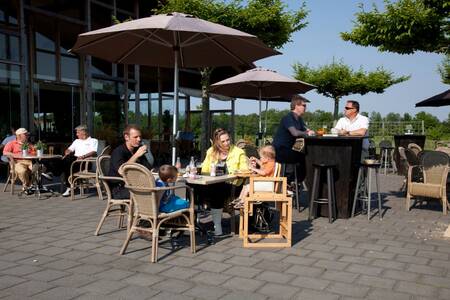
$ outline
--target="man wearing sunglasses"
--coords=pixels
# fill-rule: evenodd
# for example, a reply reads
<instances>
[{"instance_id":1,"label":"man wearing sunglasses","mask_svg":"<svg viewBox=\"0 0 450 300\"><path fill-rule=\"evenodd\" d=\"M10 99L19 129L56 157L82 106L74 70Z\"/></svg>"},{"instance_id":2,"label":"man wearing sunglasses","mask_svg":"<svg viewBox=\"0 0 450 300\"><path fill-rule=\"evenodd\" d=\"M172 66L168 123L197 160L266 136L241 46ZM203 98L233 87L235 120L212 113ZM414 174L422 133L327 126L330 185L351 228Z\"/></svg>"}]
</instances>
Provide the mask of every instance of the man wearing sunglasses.
<instances>
[{"instance_id":1,"label":"man wearing sunglasses","mask_svg":"<svg viewBox=\"0 0 450 300\"><path fill-rule=\"evenodd\" d=\"M340 118L334 128L339 135L346 136L368 136L369 119L367 117L360 114L359 113L360 106L358 102L353 100L348 100L344 108L344 117ZM363 152L368 151L369 146L369 142L368 138L363 140Z\"/></svg>"}]
</instances>

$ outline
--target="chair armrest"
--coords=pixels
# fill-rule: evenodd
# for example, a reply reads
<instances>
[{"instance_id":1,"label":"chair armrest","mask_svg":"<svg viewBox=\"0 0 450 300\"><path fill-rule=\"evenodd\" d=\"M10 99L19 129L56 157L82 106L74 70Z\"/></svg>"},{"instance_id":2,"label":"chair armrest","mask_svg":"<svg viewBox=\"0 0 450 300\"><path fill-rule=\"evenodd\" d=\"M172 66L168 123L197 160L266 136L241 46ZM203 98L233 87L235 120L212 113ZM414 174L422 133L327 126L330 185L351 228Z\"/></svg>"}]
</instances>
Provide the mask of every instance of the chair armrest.
<instances>
[{"instance_id":1,"label":"chair armrest","mask_svg":"<svg viewBox=\"0 0 450 300\"><path fill-rule=\"evenodd\" d=\"M124 183L125 183L124 179L122 177L106 176L99 176L100 181L101 180L108 181L120 181Z\"/></svg>"}]
</instances>

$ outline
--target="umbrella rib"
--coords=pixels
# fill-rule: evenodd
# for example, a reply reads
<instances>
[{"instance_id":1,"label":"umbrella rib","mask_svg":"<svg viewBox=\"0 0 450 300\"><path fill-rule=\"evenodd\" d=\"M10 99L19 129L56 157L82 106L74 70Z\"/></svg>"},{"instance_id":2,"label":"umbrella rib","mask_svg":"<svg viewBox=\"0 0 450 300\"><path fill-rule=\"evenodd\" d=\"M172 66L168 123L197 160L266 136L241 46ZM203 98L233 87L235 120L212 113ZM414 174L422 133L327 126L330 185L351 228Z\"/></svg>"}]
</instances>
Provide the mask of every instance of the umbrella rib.
<instances>
[{"instance_id":1,"label":"umbrella rib","mask_svg":"<svg viewBox=\"0 0 450 300\"><path fill-rule=\"evenodd\" d=\"M145 32L149 33L145 38L135 45L126 53L117 60L117 63L122 63L122 61L126 59L129 56L138 48L144 43L148 41L152 36L156 36L154 37L159 38L156 34L156 32L159 30L156 30L153 32L146 30ZM164 46L170 46L170 44L169 43L165 44L157 42L158 44L162 44ZM144 36L138 35L139 36L142 38Z\"/></svg>"},{"instance_id":2,"label":"umbrella rib","mask_svg":"<svg viewBox=\"0 0 450 300\"><path fill-rule=\"evenodd\" d=\"M110 35L108 35L97 40L95 40L91 42L89 42L81 46L80 46L76 49L70 49L70 52L73 51L77 52L89 46L92 46L105 41L112 38L125 34L126 32L121 31Z\"/></svg>"},{"instance_id":3,"label":"umbrella rib","mask_svg":"<svg viewBox=\"0 0 450 300\"><path fill-rule=\"evenodd\" d=\"M247 64L249 63L245 61L240 58L232 53L231 51L219 42L215 40L211 37L206 34L203 34L206 38L215 44L223 50L230 56L236 60L243 64Z\"/></svg>"}]
</instances>

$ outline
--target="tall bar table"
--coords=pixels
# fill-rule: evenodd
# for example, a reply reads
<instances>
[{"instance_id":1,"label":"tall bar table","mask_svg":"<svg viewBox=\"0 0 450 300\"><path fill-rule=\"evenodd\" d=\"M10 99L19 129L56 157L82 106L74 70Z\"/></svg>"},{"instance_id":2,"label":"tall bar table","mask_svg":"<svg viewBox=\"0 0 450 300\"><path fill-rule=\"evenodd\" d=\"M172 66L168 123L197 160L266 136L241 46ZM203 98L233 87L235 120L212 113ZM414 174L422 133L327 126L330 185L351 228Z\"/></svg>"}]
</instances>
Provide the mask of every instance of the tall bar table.
<instances>
[{"instance_id":1,"label":"tall bar table","mask_svg":"<svg viewBox=\"0 0 450 300\"><path fill-rule=\"evenodd\" d=\"M356 186L358 171L358 166L361 160L362 144L364 137L334 136L312 136L306 138L305 144L306 148L305 152L306 158L306 183L309 192L312 190L313 176L313 164L319 164L323 163L336 165L334 172L335 188L336 194L337 218L348 218L350 217L354 194ZM321 216L327 216L328 214L326 205L322 205L319 211ZM322 194L326 192L324 188L320 193Z\"/></svg>"}]
</instances>

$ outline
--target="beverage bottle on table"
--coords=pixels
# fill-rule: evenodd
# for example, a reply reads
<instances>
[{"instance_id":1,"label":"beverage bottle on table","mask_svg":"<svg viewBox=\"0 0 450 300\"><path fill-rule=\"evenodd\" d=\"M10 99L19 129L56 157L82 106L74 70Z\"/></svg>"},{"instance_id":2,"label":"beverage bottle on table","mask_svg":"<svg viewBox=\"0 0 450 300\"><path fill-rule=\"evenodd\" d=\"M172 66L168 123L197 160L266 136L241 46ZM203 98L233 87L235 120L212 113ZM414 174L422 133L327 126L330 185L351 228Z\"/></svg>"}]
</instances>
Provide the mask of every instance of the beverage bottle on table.
<instances>
[{"instance_id":1,"label":"beverage bottle on table","mask_svg":"<svg viewBox=\"0 0 450 300\"><path fill-rule=\"evenodd\" d=\"M216 176L216 167L214 163L211 163L210 168L210 176Z\"/></svg>"},{"instance_id":2,"label":"beverage bottle on table","mask_svg":"<svg viewBox=\"0 0 450 300\"><path fill-rule=\"evenodd\" d=\"M180 157L177 157L176 164L175 162L175 166L179 171L181 168L181 164Z\"/></svg>"},{"instance_id":3,"label":"beverage bottle on table","mask_svg":"<svg viewBox=\"0 0 450 300\"><path fill-rule=\"evenodd\" d=\"M197 169L195 165L195 160L193 156L192 156L190 161L189 166L190 175L195 176L197 172Z\"/></svg>"}]
</instances>

